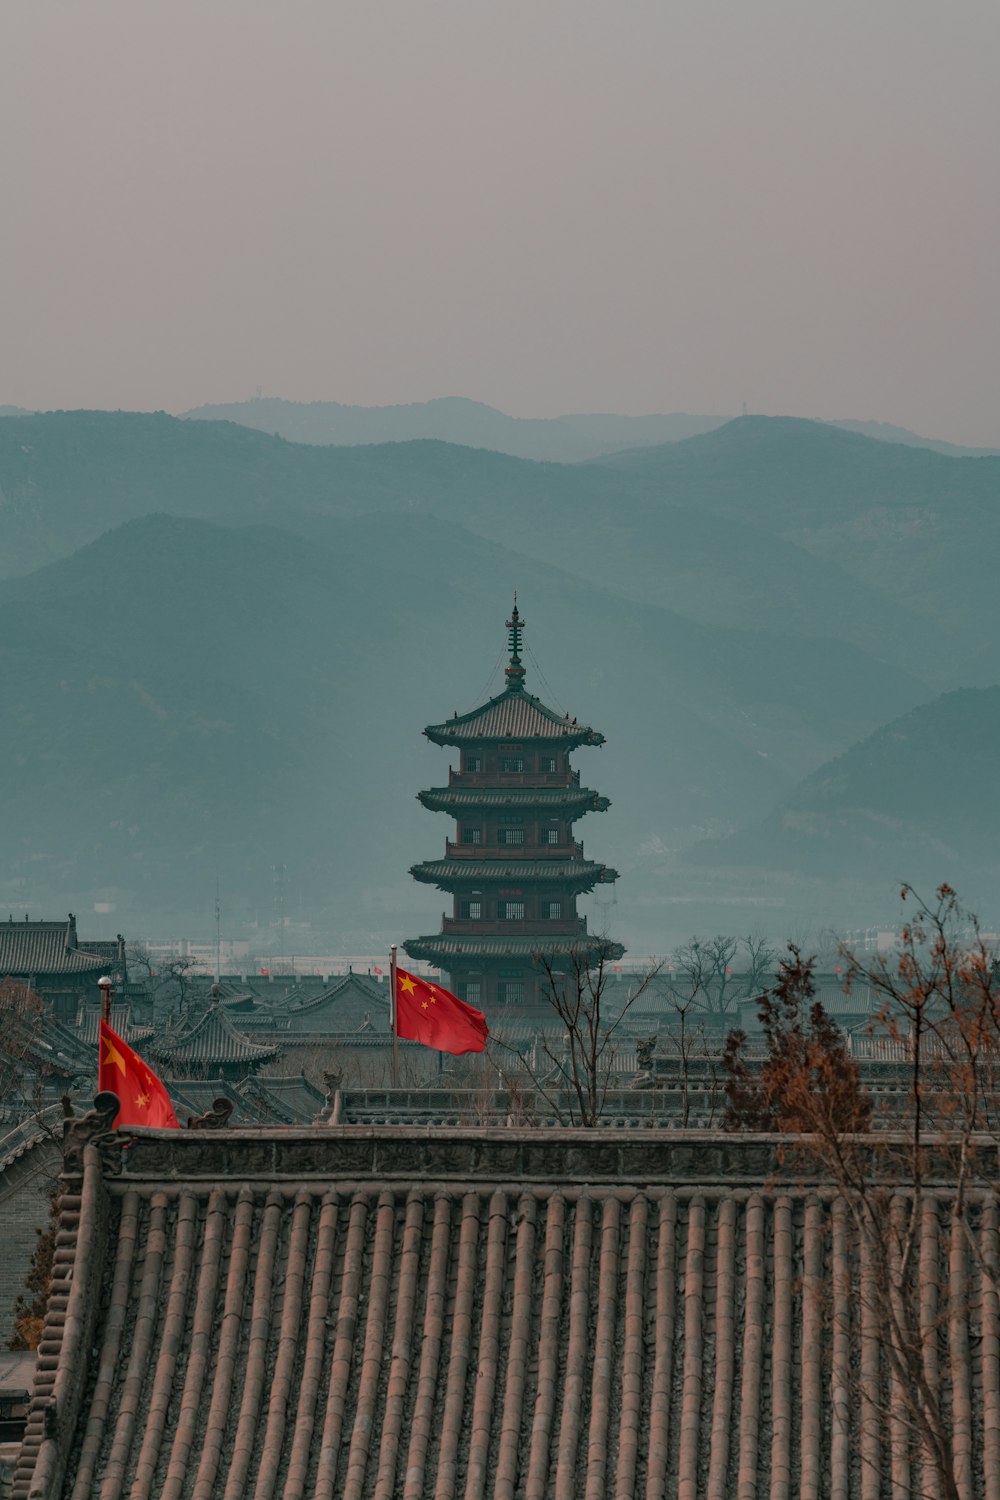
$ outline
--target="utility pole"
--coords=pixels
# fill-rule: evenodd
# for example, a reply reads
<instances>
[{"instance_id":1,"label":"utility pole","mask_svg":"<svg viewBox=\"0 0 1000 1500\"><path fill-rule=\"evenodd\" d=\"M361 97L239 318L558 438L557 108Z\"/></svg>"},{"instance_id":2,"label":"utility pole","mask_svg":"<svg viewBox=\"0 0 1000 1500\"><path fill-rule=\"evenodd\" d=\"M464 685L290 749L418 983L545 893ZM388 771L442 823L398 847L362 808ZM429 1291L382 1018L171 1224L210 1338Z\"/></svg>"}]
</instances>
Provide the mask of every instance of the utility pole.
<instances>
[{"instance_id":1,"label":"utility pole","mask_svg":"<svg viewBox=\"0 0 1000 1500\"><path fill-rule=\"evenodd\" d=\"M279 952L279 959L285 959L286 918L286 883L287 865L283 862L274 864L272 868L273 876L274 922L277 932Z\"/></svg>"},{"instance_id":2,"label":"utility pole","mask_svg":"<svg viewBox=\"0 0 1000 1500\"><path fill-rule=\"evenodd\" d=\"M215 964L215 983L219 985L221 977L221 911L219 877L217 872L216 881L215 906L216 943Z\"/></svg>"}]
</instances>

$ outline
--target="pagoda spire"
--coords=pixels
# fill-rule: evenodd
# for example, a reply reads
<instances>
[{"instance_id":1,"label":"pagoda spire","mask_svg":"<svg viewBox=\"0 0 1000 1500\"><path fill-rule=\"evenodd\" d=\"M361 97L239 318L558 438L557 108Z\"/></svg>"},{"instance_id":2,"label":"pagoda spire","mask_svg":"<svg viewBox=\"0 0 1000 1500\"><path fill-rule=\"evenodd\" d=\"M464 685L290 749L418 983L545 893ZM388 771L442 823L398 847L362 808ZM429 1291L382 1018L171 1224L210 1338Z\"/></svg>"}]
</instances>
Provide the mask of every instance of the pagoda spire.
<instances>
[{"instance_id":1,"label":"pagoda spire","mask_svg":"<svg viewBox=\"0 0 1000 1500\"><path fill-rule=\"evenodd\" d=\"M525 623L518 612L516 590L514 596L514 607L511 616L505 623L508 634L508 648L510 652L509 664L505 669L505 675L508 692L523 692L525 669L521 661L520 653L522 642L522 634Z\"/></svg>"}]
</instances>

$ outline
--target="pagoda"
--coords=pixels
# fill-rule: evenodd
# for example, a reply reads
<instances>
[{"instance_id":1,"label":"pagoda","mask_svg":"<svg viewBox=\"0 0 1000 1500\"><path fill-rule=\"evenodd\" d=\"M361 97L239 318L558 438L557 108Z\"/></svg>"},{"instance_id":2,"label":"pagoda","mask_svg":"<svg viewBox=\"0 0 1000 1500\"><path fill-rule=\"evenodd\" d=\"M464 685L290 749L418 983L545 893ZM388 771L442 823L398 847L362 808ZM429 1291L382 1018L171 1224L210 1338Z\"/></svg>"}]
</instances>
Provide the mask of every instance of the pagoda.
<instances>
[{"instance_id":1,"label":"pagoda","mask_svg":"<svg viewBox=\"0 0 1000 1500\"><path fill-rule=\"evenodd\" d=\"M526 691L521 653L524 624L515 599L514 609L507 623L509 657L504 691L475 710L423 730L432 742L460 752L459 769L449 768L448 785L419 792L418 798L428 810L444 812L456 820L454 841L447 841L444 858L416 864L410 872L416 880L435 885L453 899L453 912L444 914L440 933L408 940L403 946L410 958L427 961L447 972L450 986L459 997L490 1012L499 1006L533 1004L544 998L547 985L542 959L556 971L580 957L620 958L623 946L588 932L586 918L577 914L577 899L597 885L616 880L616 870L587 858L574 836L573 823L587 812L607 810L609 799L581 785L579 771L571 768L570 754L579 747L603 745L604 734L552 710Z\"/></svg>"}]
</instances>

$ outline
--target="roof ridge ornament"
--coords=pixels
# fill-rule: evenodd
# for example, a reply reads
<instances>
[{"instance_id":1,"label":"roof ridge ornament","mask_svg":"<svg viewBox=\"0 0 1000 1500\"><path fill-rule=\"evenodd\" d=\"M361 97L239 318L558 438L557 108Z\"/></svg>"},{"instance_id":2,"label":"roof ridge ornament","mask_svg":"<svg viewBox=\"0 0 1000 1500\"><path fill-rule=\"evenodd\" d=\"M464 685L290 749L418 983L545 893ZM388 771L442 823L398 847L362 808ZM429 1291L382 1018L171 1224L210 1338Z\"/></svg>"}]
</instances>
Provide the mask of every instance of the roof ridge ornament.
<instances>
[{"instance_id":1,"label":"roof ridge ornament","mask_svg":"<svg viewBox=\"0 0 1000 1500\"><path fill-rule=\"evenodd\" d=\"M522 692L524 687L525 669L521 661L520 653L522 644L522 633L525 627L525 623L518 610L517 603L517 594L514 590L514 605L511 617L504 623L508 632L508 648L510 652L509 664L505 670L506 688L507 692Z\"/></svg>"}]
</instances>

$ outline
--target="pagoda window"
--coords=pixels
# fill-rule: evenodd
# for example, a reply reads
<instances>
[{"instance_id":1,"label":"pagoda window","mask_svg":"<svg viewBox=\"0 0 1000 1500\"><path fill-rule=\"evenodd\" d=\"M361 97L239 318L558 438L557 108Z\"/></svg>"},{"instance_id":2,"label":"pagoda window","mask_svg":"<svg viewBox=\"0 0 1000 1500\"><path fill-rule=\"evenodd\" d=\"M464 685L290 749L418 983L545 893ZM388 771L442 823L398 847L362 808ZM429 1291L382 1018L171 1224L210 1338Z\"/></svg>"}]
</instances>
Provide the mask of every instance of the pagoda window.
<instances>
[{"instance_id":1,"label":"pagoda window","mask_svg":"<svg viewBox=\"0 0 1000 1500\"><path fill-rule=\"evenodd\" d=\"M545 844L552 846L557 846L560 841L560 832L558 827L550 827L545 830Z\"/></svg>"},{"instance_id":2,"label":"pagoda window","mask_svg":"<svg viewBox=\"0 0 1000 1500\"><path fill-rule=\"evenodd\" d=\"M523 827L509 828L502 828L498 830L498 844L507 846L522 845L525 843L525 831Z\"/></svg>"},{"instance_id":3,"label":"pagoda window","mask_svg":"<svg viewBox=\"0 0 1000 1500\"><path fill-rule=\"evenodd\" d=\"M542 757L542 771L548 773L556 773L558 769L558 758L554 756Z\"/></svg>"},{"instance_id":4,"label":"pagoda window","mask_svg":"<svg viewBox=\"0 0 1000 1500\"><path fill-rule=\"evenodd\" d=\"M483 770L482 758L479 756L466 756L465 763L465 770L469 773L479 773Z\"/></svg>"},{"instance_id":5,"label":"pagoda window","mask_svg":"<svg viewBox=\"0 0 1000 1500\"><path fill-rule=\"evenodd\" d=\"M480 920L482 917L482 904L481 900L462 900L459 905L459 911L462 918L473 920Z\"/></svg>"},{"instance_id":6,"label":"pagoda window","mask_svg":"<svg viewBox=\"0 0 1000 1500\"><path fill-rule=\"evenodd\" d=\"M550 901L543 903L543 915L550 920L560 920L562 917L562 903L558 901Z\"/></svg>"},{"instance_id":7,"label":"pagoda window","mask_svg":"<svg viewBox=\"0 0 1000 1500\"><path fill-rule=\"evenodd\" d=\"M462 842L471 845L480 845L482 842L482 830L478 827L463 827Z\"/></svg>"},{"instance_id":8,"label":"pagoda window","mask_svg":"<svg viewBox=\"0 0 1000 1500\"><path fill-rule=\"evenodd\" d=\"M502 773L507 774L519 774L524 772L524 757L519 757L503 756L501 760L500 768Z\"/></svg>"},{"instance_id":9,"label":"pagoda window","mask_svg":"<svg viewBox=\"0 0 1000 1500\"><path fill-rule=\"evenodd\" d=\"M499 998L502 1004L523 1004L525 996L525 988L523 980L509 980L499 982Z\"/></svg>"},{"instance_id":10,"label":"pagoda window","mask_svg":"<svg viewBox=\"0 0 1000 1500\"><path fill-rule=\"evenodd\" d=\"M481 980L469 980L464 986L464 995L460 998L464 998L468 1003L476 1005L481 1004L482 994Z\"/></svg>"},{"instance_id":11,"label":"pagoda window","mask_svg":"<svg viewBox=\"0 0 1000 1500\"><path fill-rule=\"evenodd\" d=\"M525 916L525 901L503 901L499 903L501 919L511 921L523 921Z\"/></svg>"}]
</instances>

